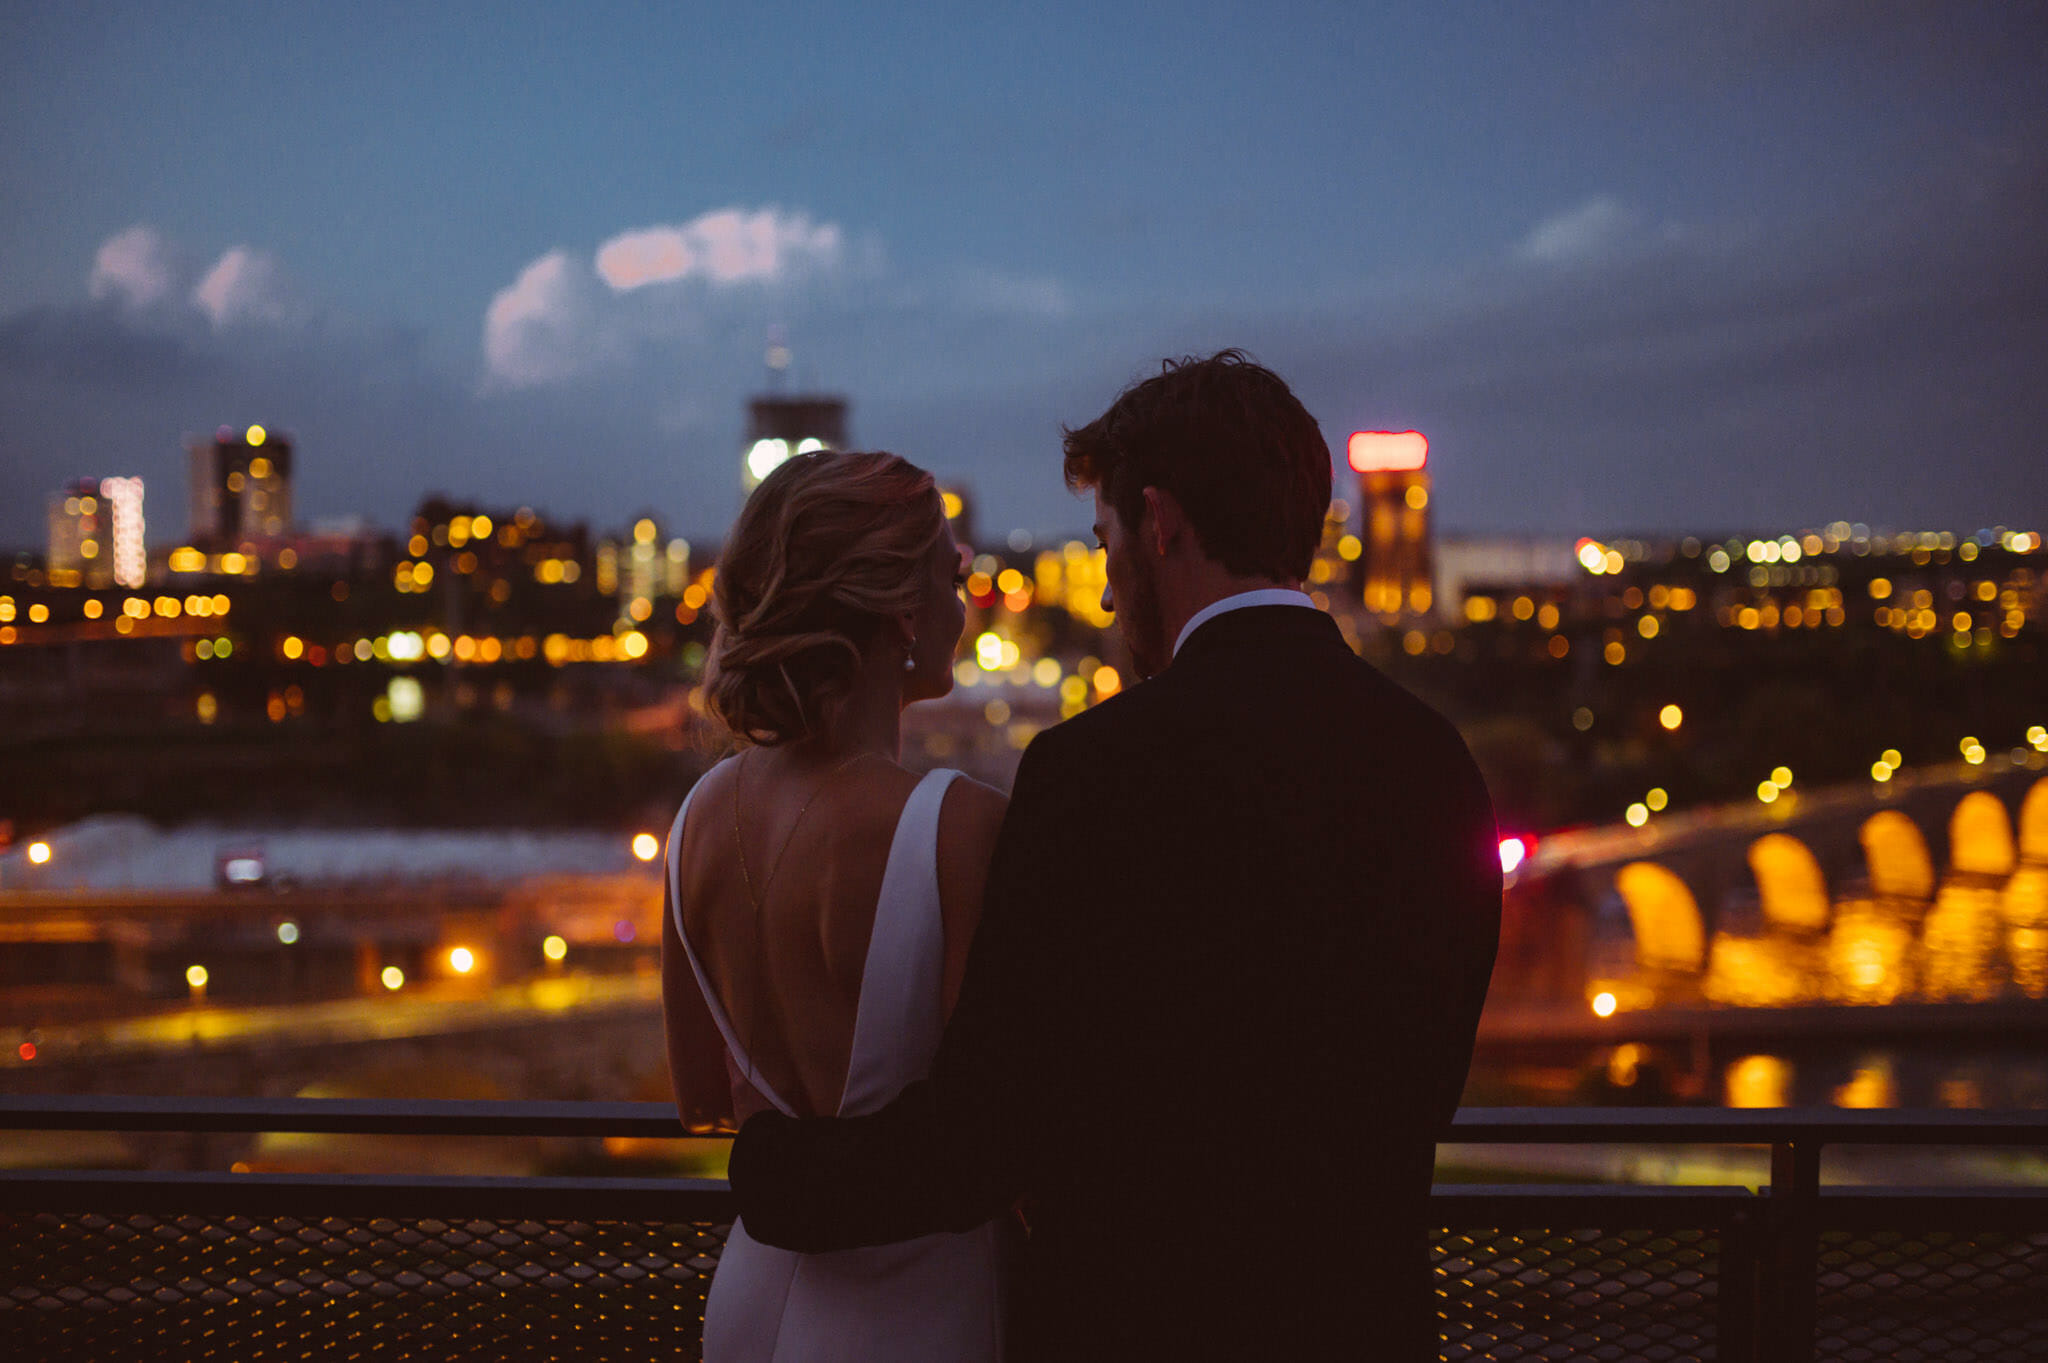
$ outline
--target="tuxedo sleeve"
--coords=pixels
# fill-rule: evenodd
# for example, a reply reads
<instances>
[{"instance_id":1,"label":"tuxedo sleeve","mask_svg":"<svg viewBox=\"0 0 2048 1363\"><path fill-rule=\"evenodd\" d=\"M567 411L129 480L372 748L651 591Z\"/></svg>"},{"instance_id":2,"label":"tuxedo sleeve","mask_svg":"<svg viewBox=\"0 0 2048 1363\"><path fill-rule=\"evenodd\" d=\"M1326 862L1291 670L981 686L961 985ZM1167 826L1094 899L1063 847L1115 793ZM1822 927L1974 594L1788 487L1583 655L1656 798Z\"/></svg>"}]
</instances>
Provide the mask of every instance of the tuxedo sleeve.
<instances>
[{"instance_id":1,"label":"tuxedo sleeve","mask_svg":"<svg viewBox=\"0 0 2048 1363\"><path fill-rule=\"evenodd\" d=\"M867 1116L796 1119L770 1110L747 1120L733 1144L729 1176L749 1235L767 1244L798 1251L818 1252L883 1243L938 1231L964 1231L1000 1213L1031 1186L1035 1162L1045 1157L1061 1101L1056 1058L1067 1044L1064 967L1082 951L1071 935L1088 882L1091 845L1078 838L1075 813L1087 787L1069 767L1059 735L1050 730L1033 742L1022 761L989 872L980 921L957 1005L942 1038L929 1078L911 1085L886 1107Z\"/></svg>"}]
</instances>

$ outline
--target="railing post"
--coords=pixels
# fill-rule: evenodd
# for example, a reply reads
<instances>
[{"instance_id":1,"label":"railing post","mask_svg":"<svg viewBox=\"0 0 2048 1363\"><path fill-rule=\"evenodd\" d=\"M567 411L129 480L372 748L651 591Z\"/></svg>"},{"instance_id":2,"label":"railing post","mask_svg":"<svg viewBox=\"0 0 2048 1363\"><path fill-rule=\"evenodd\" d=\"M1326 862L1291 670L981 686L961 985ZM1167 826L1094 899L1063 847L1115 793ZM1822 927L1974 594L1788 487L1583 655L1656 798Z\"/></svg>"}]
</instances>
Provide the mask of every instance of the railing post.
<instances>
[{"instance_id":1,"label":"railing post","mask_svg":"<svg viewBox=\"0 0 2048 1363\"><path fill-rule=\"evenodd\" d=\"M1769 1363L1812 1363L1817 1294L1818 1202L1821 1143L1818 1139L1796 1138L1773 1144L1769 1243L1761 1327L1762 1357Z\"/></svg>"},{"instance_id":2,"label":"railing post","mask_svg":"<svg viewBox=\"0 0 2048 1363\"><path fill-rule=\"evenodd\" d=\"M1737 1210L1721 1228L1717 1294L1716 1357L1726 1363L1761 1363L1760 1340L1760 1295L1764 1287L1767 1206Z\"/></svg>"}]
</instances>

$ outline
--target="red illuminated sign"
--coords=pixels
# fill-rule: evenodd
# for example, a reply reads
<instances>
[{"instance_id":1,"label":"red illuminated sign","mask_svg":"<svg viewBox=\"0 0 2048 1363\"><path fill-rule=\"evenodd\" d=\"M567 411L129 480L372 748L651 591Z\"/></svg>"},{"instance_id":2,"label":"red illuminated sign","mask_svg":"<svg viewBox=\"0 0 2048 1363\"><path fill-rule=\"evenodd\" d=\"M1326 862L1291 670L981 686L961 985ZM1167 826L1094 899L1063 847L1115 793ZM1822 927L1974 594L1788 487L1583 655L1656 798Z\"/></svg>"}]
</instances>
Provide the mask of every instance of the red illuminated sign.
<instances>
[{"instance_id":1,"label":"red illuminated sign","mask_svg":"<svg viewBox=\"0 0 2048 1363\"><path fill-rule=\"evenodd\" d=\"M1349 437L1347 453L1351 468L1359 472L1420 470L1425 466L1429 442L1421 432L1411 430L1402 432L1356 431Z\"/></svg>"},{"instance_id":2,"label":"red illuminated sign","mask_svg":"<svg viewBox=\"0 0 2048 1363\"><path fill-rule=\"evenodd\" d=\"M1534 847L1535 839L1531 837L1511 837L1500 839L1498 846L1501 865L1504 874L1511 874L1521 866Z\"/></svg>"}]
</instances>

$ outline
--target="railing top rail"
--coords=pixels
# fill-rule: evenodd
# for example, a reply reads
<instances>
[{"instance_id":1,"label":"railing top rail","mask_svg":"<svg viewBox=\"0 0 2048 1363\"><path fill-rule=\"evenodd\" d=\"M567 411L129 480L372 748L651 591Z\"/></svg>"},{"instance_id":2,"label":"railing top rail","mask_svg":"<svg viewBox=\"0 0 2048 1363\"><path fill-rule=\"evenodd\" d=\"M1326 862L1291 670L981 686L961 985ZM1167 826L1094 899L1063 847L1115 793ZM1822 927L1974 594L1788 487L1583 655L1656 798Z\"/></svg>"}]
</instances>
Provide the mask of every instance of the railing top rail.
<instances>
[{"instance_id":1,"label":"railing top rail","mask_svg":"<svg viewBox=\"0 0 2048 1363\"><path fill-rule=\"evenodd\" d=\"M399 1219L450 1218L647 1221L677 1219L729 1222L734 1214L733 1196L724 1180L665 1177L596 1178L363 1174L243 1174L203 1171L9 1171L0 1171L0 1210L19 1213L62 1212L382 1217Z\"/></svg>"},{"instance_id":2,"label":"railing top rail","mask_svg":"<svg viewBox=\"0 0 2048 1363\"><path fill-rule=\"evenodd\" d=\"M1791 1141L1849 1144L1949 1145L1973 1144L2048 1145L2048 1110L1849 1109L1823 1108L1741 1109L1678 1107L1674 1108L1461 1108L1445 1140L1470 1143L1518 1143L1773 1144Z\"/></svg>"},{"instance_id":3,"label":"railing top rail","mask_svg":"<svg viewBox=\"0 0 2048 1363\"><path fill-rule=\"evenodd\" d=\"M492 1101L224 1098L217 1097L0 1095L0 1129L217 1132L276 1132L493 1136L629 1136L676 1138L696 1134L683 1130L671 1105L655 1102ZM1457 1114L1446 1141L1485 1144L1771 1144L1794 1141L1846 1144L1951 1145L2048 1145L2048 1110L2009 1111L1660 1108L1465 1108Z\"/></svg>"},{"instance_id":4,"label":"railing top rail","mask_svg":"<svg viewBox=\"0 0 2048 1363\"><path fill-rule=\"evenodd\" d=\"M496 1136L632 1136L674 1138L687 1136L672 1104L653 1102L500 1101L263 1098L132 1095L83 1095L75 1096L0 1096L0 1129L216 1132L268 1132Z\"/></svg>"}]
</instances>

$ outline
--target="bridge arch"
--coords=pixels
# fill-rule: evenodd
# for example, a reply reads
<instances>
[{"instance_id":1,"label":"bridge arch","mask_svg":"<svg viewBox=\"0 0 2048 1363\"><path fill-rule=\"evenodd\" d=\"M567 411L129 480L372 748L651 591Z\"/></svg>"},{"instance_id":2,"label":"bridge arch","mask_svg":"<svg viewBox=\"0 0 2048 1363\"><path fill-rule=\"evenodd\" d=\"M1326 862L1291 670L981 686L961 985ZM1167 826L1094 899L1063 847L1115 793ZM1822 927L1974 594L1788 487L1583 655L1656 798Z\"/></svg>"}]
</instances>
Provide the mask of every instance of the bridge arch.
<instances>
[{"instance_id":1,"label":"bridge arch","mask_svg":"<svg viewBox=\"0 0 2048 1363\"><path fill-rule=\"evenodd\" d=\"M2034 783L2023 800L2019 816L2018 853L2021 860L2048 866L2048 777L2043 777Z\"/></svg>"},{"instance_id":2,"label":"bridge arch","mask_svg":"<svg viewBox=\"0 0 2048 1363\"><path fill-rule=\"evenodd\" d=\"M1773 926L1808 934L1825 933L1831 919L1831 906L1825 878L1817 858L1805 843L1790 834L1774 832L1752 842L1748 850L1748 862L1755 877L1764 918Z\"/></svg>"},{"instance_id":3,"label":"bridge arch","mask_svg":"<svg viewBox=\"0 0 2048 1363\"><path fill-rule=\"evenodd\" d=\"M1896 809L1881 810L1864 822L1859 832L1873 895L1880 899L1926 902L1934 897L1935 871L1924 835L1910 817Z\"/></svg>"},{"instance_id":4,"label":"bridge arch","mask_svg":"<svg viewBox=\"0 0 2048 1363\"><path fill-rule=\"evenodd\" d=\"M1692 891L1678 875L1658 863L1638 861L1623 866L1616 874L1616 886L1627 908L1635 938L1638 964L1646 968L1699 973L1706 962L1706 940L1703 920Z\"/></svg>"},{"instance_id":5,"label":"bridge arch","mask_svg":"<svg viewBox=\"0 0 2048 1363\"><path fill-rule=\"evenodd\" d=\"M2016 852L2011 821L2005 806L1997 795L1987 790L1978 790L1965 795L1953 811L1950 821L1950 868L1955 874L2002 879L2011 874L2016 860Z\"/></svg>"}]
</instances>

